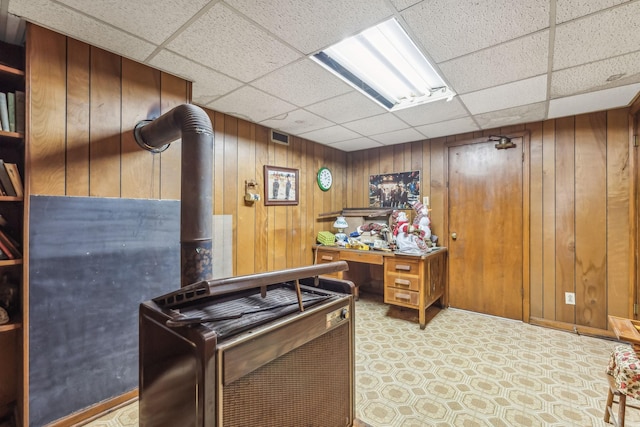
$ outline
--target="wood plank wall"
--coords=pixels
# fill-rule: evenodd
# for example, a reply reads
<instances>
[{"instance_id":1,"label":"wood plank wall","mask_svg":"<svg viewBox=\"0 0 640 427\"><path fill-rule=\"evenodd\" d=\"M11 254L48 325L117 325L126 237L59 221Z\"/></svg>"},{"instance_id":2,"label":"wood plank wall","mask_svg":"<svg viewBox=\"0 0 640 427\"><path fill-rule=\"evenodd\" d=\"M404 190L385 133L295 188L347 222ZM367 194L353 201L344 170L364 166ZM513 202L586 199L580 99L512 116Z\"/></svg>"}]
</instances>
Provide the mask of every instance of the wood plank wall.
<instances>
[{"instance_id":1,"label":"wood plank wall","mask_svg":"<svg viewBox=\"0 0 640 427\"><path fill-rule=\"evenodd\" d=\"M434 233L444 235L446 196L446 143L496 134L526 131L530 133L529 171L530 175L530 314L533 319L606 329L606 314L629 316L635 294L635 239L628 236L635 227L635 209L630 202L634 186L630 165L632 121L627 108L348 153L293 137L289 147L270 142L268 128L207 109L214 127L214 214L232 216L233 274L238 275L300 266L312 263L311 247L319 230L331 230L330 220L318 220L319 213L368 205L368 175L417 169L422 172L421 195L430 197ZM51 195L179 199L179 141L159 156L138 149L130 131L139 119L153 118L190 98L189 82L30 24L28 38L29 84L31 101L28 174L31 195ZM263 165L290 167L300 170L300 203L296 206L264 206L263 202L244 203L244 180L257 179L263 196ZM336 182L326 194L316 186L316 172L322 165L332 168ZM560 304L568 291L576 292L576 308Z\"/></svg>"},{"instance_id":2,"label":"wood plank wall","mask_svg":"<svg viewBox=\"0 0 640 427\"><path fill-rule=\"evenodd\" d=\"M45 195L169 199L180 199L180 141L174 142L168 150L160 154L152 154L138 147L131 131L139 120L155 118L190 99L190 82L34 25L29 25L27 53L29 59L30 123L27 178L31 195ZM346 204L346 153L298 138L292 138L289 146L272 143L268 128L206 109L214 128L214 161L213 205L215 215L230 215L232 219L233 274L238 275L308 265L313 261L311 248L319 230L332 230L329 220L319 220L319 213L341 210ZM264 200L263 165L294 168L300 171L300 200L297 206L264 206L264 202L244 203L245 180L257 180ZM334 187L325 193L316 186L316 172L323 165L332 169L335 179Z\"/></svg>"},{"instance_id":3,"label":"wood plank wall","mask_svg":"<svg viewBox=\"0 0 640 427\"><path fill-rule=\"evenodd\" d=\"M630 167L630 156L635 155L630 136L632 120L628 108L607 111L422 141L413 143L349 153L347 160L349 172L347 202L352 207L365 205L369 174L397 172L418 169L422 171L421 196L430 196L433 233L444 236L446 187L445 167L447 143L470 140L496 134L503 135L525 131L530 134L529 165L530 183L529 194L530 244L528 248L530 272L530 315L533 322L556 326L578 325L599 330L607 330L607 315L630 316L635 284L634 260L635 238L630 238L635 227L632 223L637 216L632 200L635 196L632 188L634 175ZM576 306L564 305L564 292L576 292Z\"/></svg>"}]
</instances>

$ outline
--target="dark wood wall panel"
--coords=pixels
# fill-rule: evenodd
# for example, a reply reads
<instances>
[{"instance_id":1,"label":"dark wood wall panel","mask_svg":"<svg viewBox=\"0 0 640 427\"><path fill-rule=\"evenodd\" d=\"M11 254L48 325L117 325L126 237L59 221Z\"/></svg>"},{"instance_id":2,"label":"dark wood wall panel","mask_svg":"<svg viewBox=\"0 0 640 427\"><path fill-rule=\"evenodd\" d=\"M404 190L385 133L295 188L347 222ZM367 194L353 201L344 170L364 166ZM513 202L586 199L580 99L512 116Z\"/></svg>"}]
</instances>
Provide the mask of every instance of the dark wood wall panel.
<instances>
[{"instance_id":1,"label":"dark wood wall panel","mask_svg":"<svg viewBox=\"0 0 640 427\"><path fill-rule=\"evenodd\" d=\"M534 317L543 317L543 310L544 306L543 299L544 295L543 262L543 221L544 217L543 210L539 208L543 205L543 144L543 123L532 123L529 127L531 134L529 151L530 167L530 204L529 235L530 242L529 249L530 272L529 283L530 292L529 299L530 315Z\"/></svg>"},{"instance_id":2,"label":"dark wood wall panel","mask_svg":"<svg viewBox=\"0 0 640 427\"><path fill-rule=\"evenodd\" d=\"M90 113L89 109L90 103L90 45L71 39L67 39L67 102L66 125L66 150L67 162L65 182L66 194L70 196L89 196L89 146L88 144L90 125Z\"/></svg>"},{"instance_id":3,"label":"dark wood wall panel","mask_svg":"<svg viewBox=\"0 0 640 427\"><path fill-rule=\"evenodd\" d=\"M161 87L160 72L136 62L122 58L122 98L121 103L122 119L122 129L133 129L139 121L160 116L160 93ZM159 174L159 167L155 167L155 156L151 156L145 150L141 150L136 141L132 132L123 132L121 136L121 154L120 159L121 169L121 197L158 199L160 195ZM118 159L117 153L113 153L112 158ZM176 152L175 147L170 147ZM150 100L156 101L150 104Z\"/></svg>"},{"instance_id":4,"label":"dark wood wall panel","mask_svg":"<svg viewBox=\"0 0 640 427\"><path fill-rule=\"evenodd\" d=\"M556 320L569 323L575 323L575 311L574 307L564 304L565 298L565 292L575 292L575 158L575 117L570 117L556 120L556 163L555 167L556 185L555 238L556 268Z\"/></svg>"},{"instance_id":5,"label":"dark wood wall panel","mask_svg":"<svg viewBox=\"0 0 640 427\"><path fill-rule=\"evenodd\" d=\"M606 272L605 282L609 285L606 289L607 307L607 313L618 316L625 317L633 311L630 301L629 296L634 294L633 284L629 282L630 273L633 263L633 235L631 221L634 217L630 210L630 203L636 196L631 192L632 174L633 169L630 163L630 154L638 151L630 142L629 132L630 120L626 111L622 109L607 112L606 132L607 136L606 169L606 192L607 196L606 215L606 239L600 239L600 243L606 247L607 260L610 266Z\"/></svg>"},{"instance_id":6,"label":"dark wood wall panel","mask_svg":"<svg viewBox=\"0 0 640 427\"><path fill-rule=\"evenodd\" d=\"M65 125L67 120L66 103L67 94L66 75L66 37L57 34L36 26L29 26L27 37L29 41L26 52L27 72L27 85L29 92L30 107L27 113L29 117L29 141L43 141L37 144L30 143L28 164L29 187L32 194L64 195L66 190L65 185L66 166L65 161L66 140Z\"/></svg>"},{"instance_id":7,"label":"dark wood wall panel","mask_svg":"<svg viewBox=\"0 0 640 427\"><path fill-rule=\"evenodd\" d=\"M606 243L594 236L594 230L606 230L606 206L607 202L606 181L606 112L576 116L575 145L575 199L576 271L575 288L576 306L576 323L601 329L607 329L606 306L600 302L606 301Z\"/></svg>"},{"instance_id":8,"label":"dark wood wall panel","mask_svg":"<svg viewBox=\"0 0 640 427\"><path fill-rule=\"evenodd\" d=\"M90 196L99 197L119 197L121 192L121 137L123 130L120 126L122 122L122 101L121 97L123 81L121 77L122 58L92 46L91 50L90 89L91 93L90 114L90 133L89 137L90 163L89 173L90 187Z\"/></svg>"}]
</instances>

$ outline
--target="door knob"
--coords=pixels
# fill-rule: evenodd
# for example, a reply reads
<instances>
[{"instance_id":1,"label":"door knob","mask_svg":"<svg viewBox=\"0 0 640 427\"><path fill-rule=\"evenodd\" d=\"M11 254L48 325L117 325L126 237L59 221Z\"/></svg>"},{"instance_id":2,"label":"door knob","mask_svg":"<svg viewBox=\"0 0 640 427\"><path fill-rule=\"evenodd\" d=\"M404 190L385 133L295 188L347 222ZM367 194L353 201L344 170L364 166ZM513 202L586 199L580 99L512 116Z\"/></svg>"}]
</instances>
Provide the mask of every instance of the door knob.
<instances>
[{"instance_id":1,"label":"door knob","mask_svg":"<svg viewBox=\"0 0 640 427\"><path fill-rule=\"evenodd\" d=\"M451 238L454 240L458 239L457 238L457 233L453 232L452 234L451 232Z\"/></svg>"}]
</instances>

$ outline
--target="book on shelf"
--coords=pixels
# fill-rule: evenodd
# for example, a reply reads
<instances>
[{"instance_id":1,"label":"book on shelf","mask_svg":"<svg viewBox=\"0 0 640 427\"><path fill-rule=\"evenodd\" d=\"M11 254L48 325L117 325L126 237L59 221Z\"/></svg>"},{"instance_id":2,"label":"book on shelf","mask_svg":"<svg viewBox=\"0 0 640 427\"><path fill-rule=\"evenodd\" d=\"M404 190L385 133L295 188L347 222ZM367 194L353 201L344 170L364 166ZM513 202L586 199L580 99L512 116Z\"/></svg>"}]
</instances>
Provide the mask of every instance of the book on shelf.
<instances>
[{"instance_id":1,"label":"book on shelf","mask_svg":"<svg viewBox=\"0 0 640 427\"><path fill-rule=\"evenodd\" d=\"M10 131L9 124L7 97L6 93L0 91L0 124L3 131Z\"/></svg>"},{"instance_id":2,"label":"book on shelf","mask_svg":"<svg viewBox=\"0 0 640 427\"><path fill-rule=\"evenodd\" d=\"M20 244L8 234L4 230L0 229L0 249L6 254L9 259L20 259L22 256L20 248Z\"/></svg>"},{"instance_id":3,"label":"book on shelf","mask_svg":"<svg viewBox=\"0 0 640 427\"><path fill-rule=\"evenodd\" d=\"M19 197L23 197L24 193L23 185L21 177L18 168L17 164L13 163L9 163L5 162L4 165L17 196Z\"/></svg>"},{"instance_id":4,"label":"book on shelf","mask_svg":"<svg viewBox=\"0 0 640 427\"><path fill-rule=\"evenodd\" d=\"M15 197L17 194L13 186L10 178L4 165L4 161L0 158L0 182L7 196L11 196Z\"/></svg>"},{"instance_id":5,"label":"book on shelf","mask_svg":"<svg viewBox=\"0 0 640 427\"><path fill-rule=\"evenodd\" d=\"M21 133L25 133L25 91L15 91L15 112L16 132Z\"/></svg>"},{"instance_id":6,"label":"book on shelf","mask_svg":"<svg viewBox=\"0 0 640 427\"><path fill-rule=\"evenodd\" d=\"M14 259L22 257L22 256L16 247L12 245L9 245L9 241L6 234L0 229L0 251L7 256L8 259Z\"/></svg>"},{"instance_id":7,"label":"book on shelf","mask_svg":"<svg viewBox=\"0 0 640 427\"><path fill-rule=\"evenodd\" d=\"M7 95L8 116L9 124L9 130L12 132L16 132L16 128L15 119L16 115L15 104L15 93L11 92L8 92Z\"/></svg>"}]
</instances>

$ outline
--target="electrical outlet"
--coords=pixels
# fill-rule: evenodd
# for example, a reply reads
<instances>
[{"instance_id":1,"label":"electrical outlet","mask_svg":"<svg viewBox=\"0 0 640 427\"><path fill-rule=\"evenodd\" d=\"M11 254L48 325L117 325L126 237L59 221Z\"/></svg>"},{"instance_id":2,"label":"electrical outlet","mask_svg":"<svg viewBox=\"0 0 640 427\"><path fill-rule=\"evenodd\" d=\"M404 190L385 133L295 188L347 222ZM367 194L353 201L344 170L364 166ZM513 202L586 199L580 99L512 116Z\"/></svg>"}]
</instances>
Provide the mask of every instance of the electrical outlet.
<instances>
[{"instance_id":1,"label":"electrical outlet","mask_svg":"<svg viewBox=\"0 0 640 427\"><path fill-rule=\"evenodd\" d=\"M571 305L575 305L575 293L569 292L565 292L565 304Z\"/></svg>"}]
</instances>

